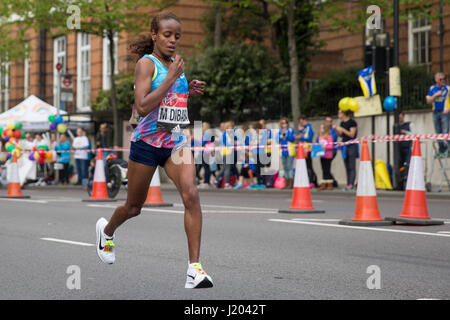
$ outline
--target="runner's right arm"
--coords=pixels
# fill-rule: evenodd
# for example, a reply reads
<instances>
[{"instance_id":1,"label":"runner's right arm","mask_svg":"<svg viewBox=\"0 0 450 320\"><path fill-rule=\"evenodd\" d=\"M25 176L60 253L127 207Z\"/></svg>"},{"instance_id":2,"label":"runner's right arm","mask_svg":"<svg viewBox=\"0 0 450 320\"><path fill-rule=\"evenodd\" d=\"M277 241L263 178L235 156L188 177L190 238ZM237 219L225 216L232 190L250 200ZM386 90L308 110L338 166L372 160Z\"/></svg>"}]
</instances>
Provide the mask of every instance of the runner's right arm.
<instances>
[{"instance_id":1,"label":"runner's right arm","mask_svg":"<svg viewBox=\"0 0 450 320\"><path fill-rule=\"evenodd\" d=\"M140 117L144 117L156 108L157 108L173 84L184 71L184 63L182 58L178 54L170 66L166 79L161 84L155 91L151 92L151 84L155 66L154 67L154 62L149 59L141 59L137 62L135 72L135 99L136 109Z\"/></svg>"}]
</instances>

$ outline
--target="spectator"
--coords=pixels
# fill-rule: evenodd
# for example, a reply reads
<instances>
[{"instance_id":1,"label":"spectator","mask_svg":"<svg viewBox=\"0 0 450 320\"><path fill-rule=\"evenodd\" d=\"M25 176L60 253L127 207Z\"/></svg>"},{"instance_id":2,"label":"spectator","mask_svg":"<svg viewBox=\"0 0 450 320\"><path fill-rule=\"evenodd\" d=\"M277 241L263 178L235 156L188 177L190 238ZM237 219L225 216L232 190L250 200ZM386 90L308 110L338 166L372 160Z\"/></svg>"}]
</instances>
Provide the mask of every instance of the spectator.
<instances>
[{"instance_id":1,"label":"spectator","mask_svg":"<svg viewBox=\"0 0 450 320\"><path fill-rule=\"evenodd\" d=\"M336 156L337 152L337 149L335 144L338 140L338 134L334 128L333 127L333 118L329 115L325 117L324 122L330 127L330 131L333 138L333 152L332 150L333 155L331 161L332 162ZM332 176L333 182L333 187L338 187L338 184L331 171L331 162L330 165L330 175Z\"/></svg>"},{"instance_id":2,"label":"spectator","mask_svg":"<svg viewBox=\"0 0 450 320\"><path fill-rule=\"evenodd\" d=\"M87 136L86 138L85 131L81 128L77 128L77 137L75 137L73 141L72 146L75 150L74 158L75 158L77 172L78 176L78 180L76 185L83 185L83 187L87 187L88 177L89 163L88 154L87 150L89 146L89 142Z\"/></svg>"},{"instance_id":3,"label":"spectator","mask_svg":"<svg viewBox=\"0 0 450 320\"><path fill-rule=\"evenodd\" d=\"M267 130L263 130L262 126L260 121L253 124L253 129L255 130L254 134L250 137L249 144L250 149L251 147L250 154L250 164L254 164L255 173L256 179L256 185L251 186L252 189L260 189L265 188L264 178L262 174L262 169L264 166L263 161L261 161L262 156L264 151L265 152L267 151L262 148L267 146L268 138Z\"/></svg>"},{"instance_id":4,"label":"spectator","mask_svg":"<svg viewBox=\"0 0 450 320\"><path fill-rule=\"evenodd\" d=\"M400 162L403 167L404 164L409 165L409 163L411 155L411 150L412 142L410 141L401 141L400 144ZM400 112L399 114L399 118L400 134L408 135L412 135L416 134L414 123L410 122L411 121L405 122L405 116L404 112Z\"/></svg>"},{"instance_id":5,"label":"spectator","mask_svg":"<svg viewBox=\"0 0 450 320\"><path fill-rule=\"evenodd\" d=\"M35 146L35 143L33 135L29 133L26 133L25 141L24 145L24 149L30 151L32 151Z\"/></svg>"},{"instance_id":6,"label":"spectator","mask_svg":"<svg viewBox=\"0 0 450 320\"><path fill-rule=\"evenodd\" d=\"M254 173L256 168L255 164L251 164L249 160L250 159L249 152L245 150L245 160L243 164L242 165L238 184L233 188L236 189L254 187L253 182Z\"/></svg>"},{"instance_id":7,"label":"spectator","mask_svg":"<svg viewBox=\"0 0 450 320\"><path fill-rule=\"evenodd\" d=\"M293 189L293 180L294 176L293 171L293 164L295 157L295 130L289 126L289 122L287 118L283 117L280 121L280 129L278 133L278 139L277 143L281 144L281 155L282 165L284 173L283 175L286 180L286 183L284 189Z\"/></svg>"},{"instance_id":8,"label":"spectator","mask_svg":"<svg viewBox=\"0 0 450 320\"><path fill-rule=\"evenodd\" d=\"M112 133L109 128L107 123L102 123L100 126L95 139L96 139L96 148L99 149L97 148L107 149L112 148L113 144L113 140ZM112 151L103 151L103 156L104 162L108 154L112 153Z\"/></svg>"},{"instance_id":9,"label":"spectator","mask_svg":"<svg viewBox=\"0 0 450 320\"><path fill-rule=\"evenodd\" d=\"M57 151L57 161L58 163L63 165L63 167L59 172L59 182L66 185L69 181L68 177L69 173L68 168L69 170L70 156L71 158L70 149L70 143L67 138L67 137L64 133L60 135L59 143L56 144L54 150Z\"/></svg>"},{"instance_id":10,"label":"spectator","mask_svg":"<svg viewBox=\"0 0 450 320\"><path fill-rule=\"evenodd\" d=\"M266 147L265 150L268 158L272 157L271 156L271 146L272 134L271 130L267 128L266 123L264 119L260 119L259 122L261 125L261 129L264 136L265 143ZM264 164L264 166L270 167L270 160L268 163Z\"/></svg>"},{"instance_id":11,"label":"spectator","mask_svg":"<svg viewBox=\"0 0 450 320\"><path fill-rule=\"evenodd\" d=\"M196 165L197 175L198 176L200 175L200 171L203 167L204 171L204 176L203 183L198 186L202 188L210 187L210 179L211 175L210 164L209 166L211 156L210 149L202 149L201 154L201 163ZM202 130L203 134L201 144L202 148L211 147L212 140L212 136L210 130L210 124L207 122L202 122Z\"/></svg>"},{"instance_id":12,"label":"spectator","mask_svg":"<svg viewBox=\"0 0 450 320\"><path fill-rule=\"evenodd\" d=\"M331 133L331 129L329 125L324 123L320 127L318 139L318 143L321 145L324 150L324 155L320 158L322 170L322 182L320 186L319 190L333 190L333 177L331 174L331 164L333 157L333 137Z\"/></svg>"},{"instance_id":13,"label":"spectator","mask_svg":"<svg viewBox=\"0 0 450 320\"><path fill-rule=\"evenodd\" d=\"M356 159L359 155L358 145L356 143L352 143L347 145L343 146L342 151L342 155L344 162L346 170L347 179L347 183L343 190L347 191L355 189L354 185L356 176ZM357 125L356 121L351 118L351 111L343 111L339 108L338 116L341 121L340 126L335 126L335 130L342 139L342 142L348 142L356 138L357 134Z\"/></svg>"},{"instance_id":14,"label":"spectator","mask_svg":"<svg viewBox=\"0 0 450 320\"><path fill-rule=\"evenodd\" d=\"M312 163L311 154L311 145L314 136L314 132L312 126L308 121L308 117L301 115L298 119L298 131L295 136L296 140L303 143L303 147L304 149L308 175L310 184L310 188L317 187L317 177L314 171Z\"/></svg>"},{"instance_id":15,"label":"spectator","mask_svg":"<svg viewBox=\"0 0 450 320\"><path fill-rule=\"evenodd\" d=\"M236 166L235 158L237 155L234 149L235 143L235 138L234 121L229 121L225 123L225 130L222 134L222 144L223 148L222 150L223 162L219 177L223 177L224 185L224 189L231 189L230 176L233 174L237 176L239 175Z\"/></svg>"},{"instance_id":16,"label":"spectator","mask_svg":"<svg viewBox=\"0 0 450 320\"><path fill-rule=\"evenodd\" d=\"M435 74L435 85L431 86L427 94L426 99L426 103L432 105L433 109L433 121L436 133L440 134L440 133L444 134L449 133L449 126L450 96L449 92L450 86L446 84L446 77L444 73L439 72ZM439 152L438 156L443 157L449 156L450 152L450 140L446 141L448 142L439 141Z\"/></svg>"}]
</instances>

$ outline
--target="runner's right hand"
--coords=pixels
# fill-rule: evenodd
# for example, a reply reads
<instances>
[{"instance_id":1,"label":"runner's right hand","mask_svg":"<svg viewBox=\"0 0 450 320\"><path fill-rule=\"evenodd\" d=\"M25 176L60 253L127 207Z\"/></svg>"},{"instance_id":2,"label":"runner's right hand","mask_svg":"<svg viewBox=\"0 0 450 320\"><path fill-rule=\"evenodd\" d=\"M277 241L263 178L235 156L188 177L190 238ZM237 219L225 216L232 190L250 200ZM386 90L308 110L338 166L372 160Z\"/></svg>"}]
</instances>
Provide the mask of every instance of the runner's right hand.
<instances>
[{"instance_id":1,"label":"runner's right hand","mask_svg":"<svg viewBox=\"0 0 450 320\"><path fill-rule=\"evenodd\" d=\"M183 74L184 70L184 61L181 57L180 55L176 55L174 60L169 67L168 72L168 77L174 81L180 77Z\"/></svg>"}]
</instances>

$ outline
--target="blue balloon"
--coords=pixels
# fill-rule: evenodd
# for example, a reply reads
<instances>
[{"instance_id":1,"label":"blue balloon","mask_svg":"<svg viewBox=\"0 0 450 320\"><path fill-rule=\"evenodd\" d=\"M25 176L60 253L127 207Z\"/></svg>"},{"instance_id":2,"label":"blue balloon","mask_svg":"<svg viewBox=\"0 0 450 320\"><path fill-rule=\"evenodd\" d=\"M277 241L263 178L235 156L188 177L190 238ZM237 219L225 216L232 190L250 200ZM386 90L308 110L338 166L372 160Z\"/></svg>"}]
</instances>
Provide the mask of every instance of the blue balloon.
<instances>
[{"instance_id":1,"label":"blue balloon","mask_svg":"<svg viewBox=\"0 0 450 320\"><path fill-rule=\"evenodd\" d=\"M61 115L56 118L56 123L59 124L64 122L62 116Z\"/></svg>"},{"instance_id":2,"label":"blue balloon","mask_svg":"<svg viewBox=\"0 0 450 320\"><path fill-rule=\"evenodd\" d=\"M394 110L396 108L397 102L396 98L392 97L393 96L389 96L385 98L384 103L383 105L385 110L389 112Z\"/></svg>"}]
</instances>

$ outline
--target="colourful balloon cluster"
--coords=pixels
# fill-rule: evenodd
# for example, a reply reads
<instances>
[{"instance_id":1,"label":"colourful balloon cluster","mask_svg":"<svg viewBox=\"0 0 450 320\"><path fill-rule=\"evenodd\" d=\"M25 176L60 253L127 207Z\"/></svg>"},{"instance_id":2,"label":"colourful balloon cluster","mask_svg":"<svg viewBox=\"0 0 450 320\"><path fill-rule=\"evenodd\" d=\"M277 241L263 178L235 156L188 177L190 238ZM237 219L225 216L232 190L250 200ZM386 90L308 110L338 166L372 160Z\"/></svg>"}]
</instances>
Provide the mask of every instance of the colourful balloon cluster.
<instances>
[{"instance_id":1,"label":"colourful balloon cluster","mask_svg":"<svg viewBox=\"0 0 450 320\"><path fill-rule=\"evenodd\" d=\"M51 162L53 159L53 154L50 150L49 152L48 146L44 145L39 145L41 146L34 147L30 155L29 156L29 160L34 161L35 161L40 164L42 164L46 162Z\"/></svg>"},{"instance_id":2,"label":"colourful balloon cluster","mask_svg":"<svg viewBox=\"0 0 450 320\"><path fill-rule=\"evenodd\" d=\"M57 131L60 133L65 133L67 130L67 128L65 124L64 123L63 117L60 115L56 117L54 115L50 115L48 118L48 119L50 123L49 129L52 131L58 130Z\"/></svg>"},{"instance_id":3,"label":"colourful balloon cluster","mask_svg":"<svg viewBox=\"0 0 450 320\"><path fill-rule=\"evenodd\" d=\"M22 155L22 151L21 147L19 147L18 143L20 139L24 139L26 134L22 130L21 132L22 127L22 123L18 122L16 123L12 121L8 121L5 128L0 128L1 136L5 144L4 146L7 152L6 157L4 154L0 159L1 161L5 161L9 159L14 155L19 159Z\"/></svg>"},{"instance_id":4,"label":"colourful balloon cluster","mask_svg":"<svg viewBox=\"0 0 450 320\"><path fill-rule=\"evenodd\" d=\"M356 99L349 97L345 97L340 100L338 106L342 111L346 111L351 110L349 111L355 112L359 109L359 105Z\"/></svg>"}]
</instances>

